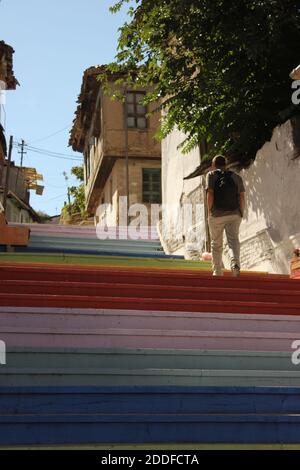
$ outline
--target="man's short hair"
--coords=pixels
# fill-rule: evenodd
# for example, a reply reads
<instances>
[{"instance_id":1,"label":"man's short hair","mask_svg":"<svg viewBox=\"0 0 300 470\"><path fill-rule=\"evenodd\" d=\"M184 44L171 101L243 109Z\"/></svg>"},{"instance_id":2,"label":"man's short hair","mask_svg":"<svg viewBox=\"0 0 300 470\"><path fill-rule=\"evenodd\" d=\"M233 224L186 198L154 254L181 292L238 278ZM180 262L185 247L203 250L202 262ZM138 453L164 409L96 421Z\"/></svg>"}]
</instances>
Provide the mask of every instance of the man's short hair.
<instances>
[{"instance_id":1,"label":"man's short hair","mask_svg":"<svg viewBox=\"0 0 300 470\"><path fill-rule=\"evenodd\" d=\"M222 155L218 155L213 158L213 160L214 166L218 169L222 169L226 167L226 158Z\"/></svg>"}]
</instances>

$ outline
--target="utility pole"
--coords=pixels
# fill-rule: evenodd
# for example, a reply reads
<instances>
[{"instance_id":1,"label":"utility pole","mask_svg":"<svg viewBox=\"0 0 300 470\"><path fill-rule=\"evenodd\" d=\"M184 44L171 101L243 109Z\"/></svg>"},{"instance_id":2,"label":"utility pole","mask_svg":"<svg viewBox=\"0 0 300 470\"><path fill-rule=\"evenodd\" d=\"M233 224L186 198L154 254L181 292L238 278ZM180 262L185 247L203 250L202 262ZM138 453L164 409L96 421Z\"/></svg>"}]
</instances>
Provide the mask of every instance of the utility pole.
<instances>
[{"instance_id":1,"label":"utility pole","mask_svg":"<svg viewBox=\"0 0 300 470\"><path fill-rule=\"evenodd\" d=\"M25 154L26 156L27 152L24 151L24 149L26 145L24 140L22 138L21 144L18 144L18 145L21 149L22 150L17 153L21 154L21 159L20 166L22 169L23 165L23 159Z\"/></svg>"},{"instance_id":2,"label":"utility pole","mask_svg":"<svg viewBox=\"0 0 300 470\"><path fill-rule=\"evenodd\" d=\"M24 140L22 138L21 143L21 145L19 142L18 147L22 148L21 149L21 151L18 151L18 154L22 154L21 155L20 167L18 167L16 179L15 184L15 192L18 193L18 182L20 170L23 166L23 163L24 155L28 154L26 153L24 149L26 145Z\"/></svg>"},{"instance_id":3,"label":"utility pole","mask_svg":"<svg viewBox=\"0 0 300 470\"><path fill-rule=\"evenodd\" d=\"M6 169L6 174L4 190L3 201L3 205L4 211L6 211L7 199L8 192L9 180L10 170L12 153L13 145L13 136L10 136L9 147L8 157Z\"/></svg>"}]
</instances>

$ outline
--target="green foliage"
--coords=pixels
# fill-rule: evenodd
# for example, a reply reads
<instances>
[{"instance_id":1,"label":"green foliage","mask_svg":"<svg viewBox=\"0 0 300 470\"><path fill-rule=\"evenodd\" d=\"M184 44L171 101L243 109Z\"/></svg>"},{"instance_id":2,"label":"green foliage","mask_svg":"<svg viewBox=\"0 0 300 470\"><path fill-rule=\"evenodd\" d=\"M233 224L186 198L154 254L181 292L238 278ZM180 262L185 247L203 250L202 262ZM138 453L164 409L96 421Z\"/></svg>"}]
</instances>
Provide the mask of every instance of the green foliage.
<instances>
[{"instance_id":1,"label":"green foliage","mask_svg":"<svg viewBox=\"0 0 300 470\"><path fill-rule=\"evenodd\" d=\"M83 182L84 180L84 167L82 166L76 166L71 169L71 174L75 176L80 182Z\"/></svg>"},{"instance_id":2,"label":"green foliage","mask_svg":"<svg viewBox=\"0 0 300 470\"><path fill-rule=\"evenodd\" d=\"M152 90L147 97L148 101L160 99L167 110L160 132L161 137L166 136L176 126L188 136L182 147L186 151L203 141L208 142L209 156L222 151L232 160L237 160L244 164L255 157L257 150L271 137L272 129L293 115L299 113L299 107L292 105L290 71L299 64L300 24L299 1L293 0L121 0L111 10L116 13L124 4L130 3L129 21L120 29L119 46L116 62L109 65L109 72L124 73L123 81L137 86L152 85Z\"/></svg>"},{"instance_id":3,"label":"green foliage","mask_svg":"<svg viewBox=\"0 0 300 470\"><path fill-rule=\"evenodd\" d=\"M71 173L82 183L78 186L69 187L69 193L73 200L71 204L68 204L63 208L62 213L64 217L71 216L75 214L81 214L82 218L86 218L87 214L85 210L85 196L84 173L84 169L82 165L78 167L72 167Z\"/></svg>"},{"instance_id":4,"label":"green foliage","mask_svg":"<svg viewBox=\"0 0 300 470\"><path fill-rule=\"evenodd\" d=\"M49 221L50 219L51 221L51 216L46 213L43 211L37 211L37 214L40 220L40 223L45 223Z\"/></svg>"}]
</instances>

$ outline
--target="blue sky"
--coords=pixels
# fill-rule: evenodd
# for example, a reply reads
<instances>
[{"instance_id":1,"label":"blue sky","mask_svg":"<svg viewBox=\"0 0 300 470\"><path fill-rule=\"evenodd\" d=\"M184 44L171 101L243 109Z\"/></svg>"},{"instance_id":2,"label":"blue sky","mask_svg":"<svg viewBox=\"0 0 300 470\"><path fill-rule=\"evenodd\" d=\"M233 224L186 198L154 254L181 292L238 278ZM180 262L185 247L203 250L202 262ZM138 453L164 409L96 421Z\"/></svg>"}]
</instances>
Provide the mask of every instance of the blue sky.
<instances>
[{"instance_id":1,"label":"blue sky","mask_svg":"<svg viewBox=\"0 0 300 470\"><path fill-rule=\"evenodd\" d=\"M126 9L117 14L111 14L108 7L116 2L110 0L1 0L0 7L1 33L0 38L15 49L14 62L15 75L21 86L15 91L8 91L6 101L6 136L14 135L14 140L24 140L32 146L73 156L78 159L81 155L72 151L68 146L68 137L76 106L76 102L80 89L83 71L90 66L109 62L113 60L116 52L118 33L118 29L126 19ZM31 205L37 210L42 210L52 215L60 211L66 198L66 183L62 172L66 171L69 175L71 167L81 162L58 159L28 152L23 165L35 167L44 175L45 192L43 196L37 196L31 190ZM13 160L19 163L20 157L14 148ZM64 128L66 129L49 138L44 138ZM69 184L77 182L70 177Z\"/></svg>"}]
</instances>

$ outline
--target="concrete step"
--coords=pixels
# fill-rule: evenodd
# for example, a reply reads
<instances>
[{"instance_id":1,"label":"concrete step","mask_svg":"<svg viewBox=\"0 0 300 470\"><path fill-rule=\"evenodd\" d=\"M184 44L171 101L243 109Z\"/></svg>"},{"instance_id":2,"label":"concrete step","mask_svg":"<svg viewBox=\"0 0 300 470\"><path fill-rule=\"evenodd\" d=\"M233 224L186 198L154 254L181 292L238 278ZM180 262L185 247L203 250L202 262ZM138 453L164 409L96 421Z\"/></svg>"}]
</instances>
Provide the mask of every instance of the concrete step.
<instances>
[{"instance_id":1,"label":"concrete step","mask_svg":"<svg viewBox=\"0 0 300 470\"><path fill-rule=\"evenodd\" d=\"M126 250L116 248L112 250L108 250L104 248L96 249L95 247L87 248L80 248L62 247L54 245L55 246L36 246L38 247L28 245L28 247L15 247L15 253L44 254L59 254L61 253L69 255L79 255L100 256L104 256L115 257L122 256L138 258L150 258L175 259L182 260L185 258L182 256L170 255L166 255L161 251L154 252L149 250L148 251L144 250L140 251L133 248Z\"/></svg>"},{"instance_id":2,"label":"concrete step","mask_svg":"<svg viewBox=\"0 0 300 470\"><path fill-rule=\"evenodd\" d=\"M25 307L0 307L0 333L3 327L23 328L27 327L48 329L50 331L55 331L59 329L91 329L95 330L111 328L122 329L135 329L154 330L168 330L210 332L219 331L230 332L288 333L300 338L300 316L275 315L235 314L186 312L127 310L95 309L76 309Z\"/></svg>"},{"instance_id":3,"label":"concrete step","mask_svg":"<svg viewBox=\"0 0 300 470\"><path fill-rule=\"evenodd\" d=\"M132 256L106 256L82 254L52 253L35 253L25 252L23 253L0 253L0 264L9 263L36 264L72 265L83 266L106 266L111 267L115 266L146 269L147 268L172 269L203 270L211 272L211 262L205 262L189 261L172 257L146 257L140 256L136 257Z\"/></svg>"},{"instance_id":4,"label":"concrete step","mask_svg":"<svg viewBox=\"0 0 300 470\"><path fill-rule=\"evenodd\" d=\"M288 276L274 276L255 273L243 273L238 279L231 276L217 277L212 277L210 271L203 271L202 269L192 271L188 270L171 270L147 268L133 268L95 267L84 268L79 266L73 266L71 267L60 265L53 266L49 265L29 265L13 264L0 266L0 279L12 280L23 279L57 281L68 281L86 283L101 282L150 285L192 287L215 287L230 288L234 287L253 289L280 290L300 292L300 282L291 280ZM202 264L199 264L200 269Z\"/></svg>"},{"instance_id":5,"label":"concrete step","mask_svg":"<svg viewBox=\"0 0 300 470\"><path fill-rule=\"evenodd\" d=\"M111 349L55 348L17 348L7 347L7 366L14 369L54 369L58 367L65 369L71 369L75 367L82 370L89 369L148 369L152 368L165 369L188 369L243 370L296 371L300 369L291 362L291 352L268 352L216 350L159 349L121 349L115 348ZM5 372L5 366L1 366L0 371Z\"/></svg>"},{"instance_id":6,"label":"concrete step","mask_svg":"<svg viewBox=\"0 0 300 470\"><path fill-rule=\"evenodd\" d=\"M288 444L295 443L300 432L299 389L287 387L158 387L121 386L111 387L2 387L0 395L0 446L74 445L79 444L99 445L103 444L176 443L197 444L201 443L260 444Z\"/></svg>"},{"instance_id":7,"label":"concrete step","mask_svg":"<svg viewBox=\"0 0 300 470\"><path fill-rule=\"evenodd\" d=\"M64 328L56 327L52 329L39 327L28 326L24 327L1 326L1 338L8 346L29 347L52 347L99 348L121 348L198 349L240 350L263 351L291 351L292 343L297 339L297 334L293 333L270 332L226 331L206 331L137 329L114 329L110 328L104 329L96 329L88 325L84 328Z\"/></svg>"},{"instance_id":8,"label":"concrete step","mask_svg":"<svg viewBox=\"0 0 300 470\"><path fill-rule=\"evenodd\" d=\"M137 310L182 311L196 312L235 313L282 315L282 311L287 315L293 315L298 316L300 313L300 308L298 304L271 302L241 301L203 300L177 299L160 298L124 297L91 296L43 294L32 294L4 293L0 292L0 306L25 307L80 308L88 309L93 308L99 309L106 308L106 309Z\"/></svg>"},{"instance_id":9,"label":"concrete step","mask_svg":"<svg viewBox=\"0 0 300 470\"><path fill-rule=\"evenodd\" d=\"M280 443L296 443L300 432L300 415L266 415L262 414L254 415L224 415L220 414L212 415L162 415L87 415L63 416L55 415L30 416L26 415L16 416L2 416L0 422L0 445L51 445L74 444L127 443L131 444L140 443L231 443L257 444Z\"/></svg>"},{"instance_id":10,"label":"concrete step","mask_svg":"<svg viewBox=\"0 0 300 470\"><path fill-rule=\"evenodd\" d=\"M287 292L284 290L272 290L252 289L238 286L229 288L215 287L185 287L177 286L175 290L172 286L168 286L114 283L88 283L64 281L66 282L35 280L2 280L0 282L0 289L2 293L12 294L16 292L19 294L30 294L61 295L70 296L75 295L79 296L100 297L101 295L113 297L139 297L143 299L176 299L199 300L213 300L239 302L255 301L262 303L272 302L278 304L288 304L296 306L300 309L300 291L293 291Z\"/></svg>"},{"instance_id":11,"label":"concrete step","mask_svg":"<svg viewBox=\"0 0 300 470\"><path fill-rule=\"evenodd\" d=\"M32 386L181 386L227 386L284 387L300 387L300 371L236 370L177 369L106 369L93 368L79 369L63 368L57 367L53 369L17 368L11 368L7 366L1 366L0 375L0 387L7 386L27 387Z\"/></svg>"},{"instance_id":12,"label":"concrete step","mask_svg":"<svg viewBox=\"0 0 300 470\"><path fill-rule=\"evenodd\" d=\"M16 226L27 227L31 230L31 235L62 236L80 237L87 238L91 237L92 238L96 237L97 231L96 226L83 226L39 224L11 224ZM107 235L110 239L129 239L136 235L136 231L126 227L108 227L106 231ZM139 229L141 236L144 240L158 240L158 233L156 227L140 227ZM97 233L104 234L103 230Z\"/></svg>"},{"instance_id":13,"label":"concrete step","mask_svg":"<svg viewBox=\"0 0 300 470\"><path fill-rule=\"evenodd\" d=\"M154 415L163 414L171 415L198 414L249 414L253 415L262 414L300 414L300 397L298 388L283 387L156 387L127 386L123 387L32 387L1 387L0 402L0 415L40 415L59 414L64 415L97 414L143 414L150 413Z\"/></svg>"},{"instance_id":14,"label":"concrete step","mask_svg":"<svg viewBox=\"0 0 300 470\"><path fill-rule=\"evenodd\" d=\"M57 235L53 236L39 234L39 235L30 234L30 246L49 246L80 247L100 247L110 249L131 249L129 248L140 250L140 249L153 250L161 249L161 243L157 240L110 240L111 239L103 240L97 238L96 233L94 238L84 238L82 237Z\"/></svg>"}]
</instances>

